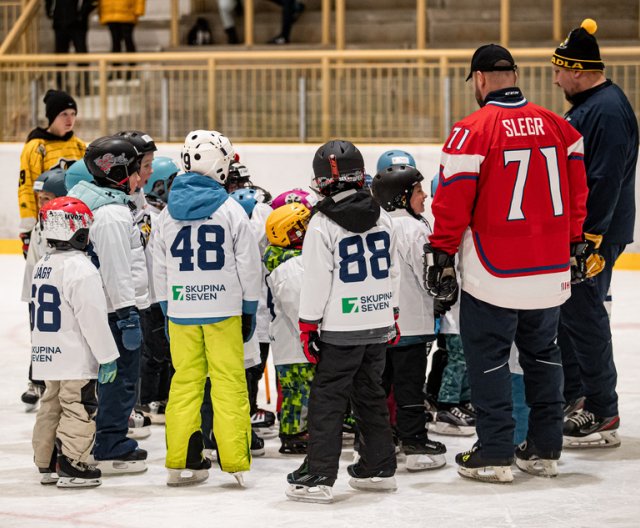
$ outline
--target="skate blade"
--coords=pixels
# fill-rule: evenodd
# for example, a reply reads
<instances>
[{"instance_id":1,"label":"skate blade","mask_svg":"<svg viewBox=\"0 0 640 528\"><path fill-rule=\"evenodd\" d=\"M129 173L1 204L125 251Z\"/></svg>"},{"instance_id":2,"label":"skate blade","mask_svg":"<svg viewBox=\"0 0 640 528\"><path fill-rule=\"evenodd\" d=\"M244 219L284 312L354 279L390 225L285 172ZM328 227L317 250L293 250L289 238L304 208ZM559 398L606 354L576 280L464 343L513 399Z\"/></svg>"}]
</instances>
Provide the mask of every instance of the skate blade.
<instances>
[{"instance_id":1,"label":"skate blade","mask_svg":"<svg viewBox=\"0 0 640 528\"><path fill-rule=\"evenodd\" d=\"M467 468L460 466L458 468L458 473L463 477L489 483L511 483L513 480L513 475L510 467L506 466L489 466L481 468Z\"/></svg>"},{"instance_id":2,"label":"skate blade","mask_svg":"<svg viewBox=\"0 0 640 528\"><path fill-rule=\"evenodd\" d=\"M353 488L357 490L377 492L391 492L397 490L397 485L395 477L382 477L360 478L356 478L352 477L349 481L349 485Z\"/></svg>"},{"instance_id":3,"label":"skate blade","mask_svg":"<svg viewBox=\"0 0 640 528\"><path fill-rule=\"evenodd\" d=\"M236 473L231 473L231 474L236 480L239 486L243 488L245 487L244 476L244 472L234 472Z\"/></svg>"},{"instance_id":4,"label":"skate blade","mask_svg":"<svg viewBox=\"0 0 640 528\"><path fill-rule=\"evenodd\" d=\"M314 503L330 503L334 501L331 487L322 485L313 487L291 484L285 493L288 498L295 501Z\"/></svg>"},{"instance_id":5,"label":"skate blade","mask_svg":"<svg viewBox=\"0 0 640 528\"><path fill-rule=\"evenodd\" d=\"M616 430L613 431L604 431L593 433L590 435L583 437L577 437L563 436L563 447L572 449L589 448L613 448L621 446L621 441Z\"/></svg>"},{"instance_id":6,"label":"skate blade","mask_svg":"<svg viewBox=\"0 0 640 528\"><path fill-rule=\"evenodd\" d=\"M87 479L71 477L59 477L56 486L59 488L91 488L96 487L101 485L101 478Z\"/></svg>"},{"instance_id":7,"label":"skate blade","mask_svg":"<svg viewBox=\"0 0 640 528\"><path fill-rule=\"evenodd\" d=\"M537 476L550 478L558 476L557 462L554 460L543 460L539 459L535 460L524 460L516 458L515 462L517 467L521 470L532 475Z\"/></svg>"},{"instance_id":8,"label":"skate blade","mask_svg":"<svg viewBox=\"0 0 640 528\"><path fill-rule=\"evenodd\" d=\"M433 429L434 434L435 433L446 436L471 436L475 434L475 427L471 426L459 426L443 422L435 422ZM430 427L428 431L432 430Z\"/></svg>"},{"instance_id":9,"label":"skate blade","mask_svg":"<svg viewBox=\"0 0 640 528\"><path fill-rule=\"evenodd\" d=\"M279 432L277 428L273 427L258 427L254 426L253 429L257 436L263 439L269 439L278 436Z\"/></svg>"},{"instance_id":10,"label":"skate blade","mask_svg":"<svg viewBox=\"0 0 640 528\"><path fill-rule=\"evenodd\" d=\"M151 429L148 425L147 427L133 428L128 429L127 437L131 439L136 439L136 440L148 438L151 434Z\"/></svg>"},{"instance_id":11,"label":"skate blade","mask_svg":"<svg viewBox=\"0 0 640 528\"><path fill-rule=\"evenodd\" d=\"M440 468L446 465L446 457L442 454L435 455L423 454L416 455L407 455L405 466L408 472L413 472L436 469Z\"/></svg>"},{"instance_id":12,"label":"skate blade","mask_svg":"<svg viewBox=\"0 0 640 528\"><path fill-rule=\"evenodd\" d=\"M41 478L40 483L43 485L52 485L57 483L59 478L58 474L54 472L50 473L45 473L41 474Z\"/></svg>"},{"instance_id":13,"label":"skate blade","mask_svg":"<svg viewBox=\"0 0 640 528\"><path fill-rule=\"evenodd\" d=\"M97 468L100 469L103 475L113 475L128 474L141 473L147 471L146 461L142 460L136 461L110 460L104 460L102 461L96 461Z\"/></svg>"},{"instance_id":14,"label":"skate blade","mask_svg":"<svg viewBox=\"0 0 640 528\"><path fill-rule=\"evenodd\" d=\"M187 469L169 469L168 471L167 486L173 487L190 486L206 481L209 476L209 471L206 469L197 470Z\"/></svg>"}]
</instances>

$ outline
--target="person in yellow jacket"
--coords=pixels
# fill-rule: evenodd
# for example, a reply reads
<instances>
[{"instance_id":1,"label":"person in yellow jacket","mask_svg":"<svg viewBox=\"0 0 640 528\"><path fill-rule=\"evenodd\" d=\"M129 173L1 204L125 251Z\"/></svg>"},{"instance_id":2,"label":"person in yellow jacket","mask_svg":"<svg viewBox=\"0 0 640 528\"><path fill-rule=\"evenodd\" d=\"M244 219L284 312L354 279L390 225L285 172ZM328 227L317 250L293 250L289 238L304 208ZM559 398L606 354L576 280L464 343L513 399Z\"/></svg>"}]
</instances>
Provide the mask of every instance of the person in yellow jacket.
<instances>
[{"instance_id":1,"label":"person in yellow jacket","mask_svg":"<svg viewBox=\"0 0 640 528\"><path fill-rule=\"evenodd\" d=\"M26 143L21 154L18 193L19 210L21 219L19 228L20 232L19 236L23 244L22 250L26 258L30 240L30 234L36 222L38 211L35 193L33 187L35 181L43 172L56 168L65 169L75 161L83 158L86 148L86 144L74 135L73 129L75 124L77 113L76 101L66 92L54 90L48 90L44 98L48 128L37 127L29 133Z\"/></svg>"},{"instance_id":2,"label":"person in yellow jacket","mask_svg":"<svg viewBox=\"0 0 640 528\"><path fill-rule=\"evenodd\" d=\"M146 0L100 0L99 5L99 17L101 25L107 25L110 31L112 40L112 52L121 52L123 40L127 52L135 52L136 48L133 38L133 30L138 21L139 17L143 16L145 12L145 6Z\"/></svg>"}]
</instances>

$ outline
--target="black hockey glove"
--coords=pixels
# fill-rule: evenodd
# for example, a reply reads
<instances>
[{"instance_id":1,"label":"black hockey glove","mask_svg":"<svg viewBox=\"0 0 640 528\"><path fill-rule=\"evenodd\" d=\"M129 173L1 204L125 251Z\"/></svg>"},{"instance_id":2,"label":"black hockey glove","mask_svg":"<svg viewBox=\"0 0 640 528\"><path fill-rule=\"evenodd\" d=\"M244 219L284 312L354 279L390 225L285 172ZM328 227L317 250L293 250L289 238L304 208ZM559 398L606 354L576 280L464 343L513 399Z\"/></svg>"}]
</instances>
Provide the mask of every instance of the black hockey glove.
<instances>
[{"instance_id":1,"label":"black hockey glove","mask_svg":"<svg viewBox=\"0 0 640 528\"><path fill-rule=\"evenodd\" d=\"M445 301L438 299L434 298L433 302L434 302L433 308L435 317L440 317L450 310L452 305Z\"/></svg>"},{"instance_id":2,"label":"black hockey glove","mask_svg":"<svg viewBox=\"0 0 640 528\"><path fill-rule=\"evenodd\" d=\"M242 313L242 335L244 343L248 342L252 337L254 333L256 325L256 315L252 314Z\"/></svg>"},{"instance_id":3,"label":"black hockey glove","mask_svg":"<svg viewBox=\"0 0 640 528\"><path fill-rule=\"evenodd\" d=\"M458 285L455 268L455 257L439 250L432 248L430 244L425 244L423 261L424 267L424 284L426 291L440 303L436 306L434 302L434 308L445 312L455 304L458 298Z\"/></svg>"}]
</instances>

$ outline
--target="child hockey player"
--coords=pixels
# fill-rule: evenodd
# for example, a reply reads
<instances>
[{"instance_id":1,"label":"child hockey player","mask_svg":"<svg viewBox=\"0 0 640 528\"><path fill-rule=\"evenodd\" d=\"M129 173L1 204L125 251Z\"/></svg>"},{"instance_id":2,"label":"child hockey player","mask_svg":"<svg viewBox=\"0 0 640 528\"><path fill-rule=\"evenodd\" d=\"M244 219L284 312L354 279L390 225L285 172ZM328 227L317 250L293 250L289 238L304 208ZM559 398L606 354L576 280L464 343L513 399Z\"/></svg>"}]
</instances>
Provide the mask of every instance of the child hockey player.
<instances>
[{"instance_id":1,"label":"child hockey player","mask_svg":"<svg viewBox=\"0 0 640 528\"><path fill-rule=\"evenodd\" d=\"M153 284L152 259L147 258L150 299L151 305L145 314L143 327L144 337L144 343L141 361L140 409L149 417L152 423L164 423L166 406L173 369L171 363L169 345L165 333L165 318L157 301ZM154 157L152 164L152 172L144 187L144 192L153 229L157 221L157 217L166 206L171 185L179 170L178 166L168 157ZM145 252L146 256L152 255L153 231L152 232Z\"/></svg>"},{"instance_id":2,"label":"child hockey player","mask_svg":"<svg viewBox=\"0 0 640 528\"><path fill-rule=\"evenodd\" d=\"M388 166L374 176L371 189L374 198L391 216L397 243L398 263L401 272L400 301L400 316L398 324L402 330L402 335L398 343L387 348L385 374L393 388L396 407L396 427L401 450L406 456L406 468L410 471L440 468L445 465L445 446L428 438L426 426L427 418L424 402L424 390L427 362L427 344L435 339L434 328L433 301L422 285L422 247L431 230L422 216L426 195L422 189L421 183L424 179L421 173L410 164Z\"/></svg>"},{"instance_id":3,"label":"child hockey player","mask_svg":"<svg viewBox=\"0 0 640 528\"><path fill-rule=\"evenodd\" d=\"M318 365L309 400L309 437L308 456L299 469L286 476L290 485L286 495L295 501L332 502L332 487L337 477L342 438L343 417L350 398L362 443L360 461L348 467L350 485L356 489L395 489L396 458L381 377L385 362L386 343L398 336L394 321L397 310L398 272L396 264L395 238L390 217L378 205L367 190L363 190L364 164L361 152L349 141L333 140L318 148L313 161L314 179L318 192L326 197L316 206L316 212L309 224L303 247L304 278L301 292L299 318L300 337L307 360Z\"/></svg>"},{"instance_id":4,"label":"child hockey player","mask_svg":"<svg viewBox=\"0 0 640 528\"><path fill-rule=\"evenodd\" d=\"M55 484L59 487L91 487L100 485L101 471L87 464L95 435L96 376L101 384L112 382L116 376L116 360L119 354L107 323L107 307L98 271L85 254L93 214L84 203L75 198L61 197L49 202L40 209L39 229L52 249L35 265L31 290L32 363L34 375L46 381L46 390L43 396L33 432L34 460L42 476L41 484Z\"/></svg>"},{"instance_id":5,"label":"child hockey player","mask_svg":"<svg viewBox=\"0 0 640 528\"><path fill-rule=\"evenodd\" d=\"M106 295L109 314L109 324L120 354L118 361L118 376L113 384L98 386L98 412L96 418L96 439L93 455L103 474L142 472L146 469L147 452L139 448L136 441L127 437L129 419L136 400L136 387L139 375L139 365L142 342L139 310L148 307L148 283L140 232L134 223L129 194L138 182L138 153L126 138L107 136L93 141L88 148L84 160L94 182L80 181L68 194L83 200L93 212L94 222L91 228L92 256L99 269Z\"/></svg>"},{"instance_id":6,"label":"child hockey player","mask_svg":"<svg viewBox=\"0 0 640 528\"><path fill-rule=\"evenodd\" d=\"M46 171L39 175L33 185L39 210L52 199L67 195L67 190L64 184L65 178L64 170L57 168ZM45 253L47 249L47 242L42 234L39 221L33 228L30 237L30 243L27 252L23 279L22 302L30 303L31 298L31 285L33 268L36 263ZM21 395L21 399L25 406L25 411L30 412L36 409L40 398L45 388L44 382L33 378L30 365L29 372L29 381L27 390Z\"/></svg>"},{"instance_id":7,"label":"child hockey player","mask_svg":"<svg viewBox=\"0 0 640 528\"><path fill-rule=\"evenodd\" d=\"M282 395L279 432L281 442L280 453L287 454L306 454L308 439L307 425L308 403L311 383L315 370L300 348L299 332L297 326L300 298L303 276L301 250L304 237L311 214L309 208L301 203L295 201L276 208L267 219L266 232L271 245L266 250L263 261L268 271L267 282L271 296L273 319L270 325L270 332L272 346L272 358L277 372Z\"/></svg>"},{"instance_id":8,"label":"child hockey player","mask_svg":"<svg viewBox=\"0 0 640 528\"><path fill-rule=\"evenodd\" d=\"M210 461L204 458L200 411L207 372L211 379L211 396L215 415L214 428L218 451L218 460L222 470L233 474L242 486L242 473L249 470L251 460L249 407L244 369L243 343L250 339L255 328L255 314L260 293L261 264L257 246L246 213L240 205L230 198L224 189L234 151L229 139L215 131L198 130L187 134L181 156L185 172L174 180L167 207L159 215L153 241L154 261L154 285L157 298L166 308L172 360L175 371L172 381L166 415L168 486L190 485L207 480Z\"/></svg>"}]
</instances>

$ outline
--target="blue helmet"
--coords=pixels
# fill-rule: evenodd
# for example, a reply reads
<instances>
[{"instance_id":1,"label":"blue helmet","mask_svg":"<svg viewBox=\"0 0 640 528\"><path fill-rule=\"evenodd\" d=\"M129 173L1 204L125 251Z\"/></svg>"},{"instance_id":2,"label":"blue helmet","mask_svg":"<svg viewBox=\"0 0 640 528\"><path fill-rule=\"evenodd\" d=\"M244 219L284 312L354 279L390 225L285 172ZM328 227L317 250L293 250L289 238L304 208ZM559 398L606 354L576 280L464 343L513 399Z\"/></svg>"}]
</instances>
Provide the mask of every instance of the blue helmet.
<instances>
[{"instance_id":1,"label":"blue helmet","mask_svg":"<svg viewBox=\"0 0 640 528\"><path fill-rule=\"evenodd\" d=\"M238 189L230 193L230 196L240 204L244 209L249 217L251 217L254 209L259 200L258 201L257 193L256 189L250 188L241 188L243 189Z\"/></svg>"},{"instance_id":2,"label":"blue helmet","mask_svg":"<svg viewBox=\"0 0 640 528\"><path fill-rule=\"evenodd\" d=\"M33 188L34 192L47 192L51 193L57 197L67 196L67 189L65 186L65 171L60 168L54 168L40 174L34 183Z\"/></svg>"},{"instance_id":3,"label":"blue helmet","mask_svg":"<svg viewBox=\"0 0 640 528\"><path fill-rule=\"evenodd\" d=\"M373 179L373 178L370 174L366 173L364 175L364 183L363 188L368 189L370 189L372 185Z\"/></svg>"},{"instance_id":4,"label":"blue helmet","mask_svg":"<svg viewBox=\"0 0 640 528\"><path fill-rule=\"evenodd\" d=\"M163 202L167 203L168 199L169 190L174 177L180 170L174 161L168 157L155 157L152 163L152 173L144 188L145 195L154 198L156 198Z\"/></svg>"},{"instance_id":5,"label":"blue helmet","mask_svg":"<svg viewBox=\"0 0 640 528\"><path fill-rule=\"evenodd\" d=\"M389 150L383 153L379 158L377 164L377 173L381 173L389 167L393 165L409 165L416 168L416 164L415 160L411 154L405 151L393 149L395 150Z\"/></svg>"},{"instance_id":6,"label":"blue helmet","mask_svg":"<svg viewBox=\"0 0 640 528\"><path fill-rule=\"evenodd\" d=\"M72 189L75 185L81 181L85 181L92 182L94 179L88 170L84 160L82 159L72 164L66 172L65 177L65 186L68 191Z\"/></svg>"},{"instance_id":7,"label":"blue helmet","mask_svg":"<svg viewBox=\"0 0 640 528\"><path fill-rule=\"evenodd\" d=\"M437 173L433 178L431 182L431 197L434 198L439 184L439 173Z\"/></svg>"}]
</instances>

